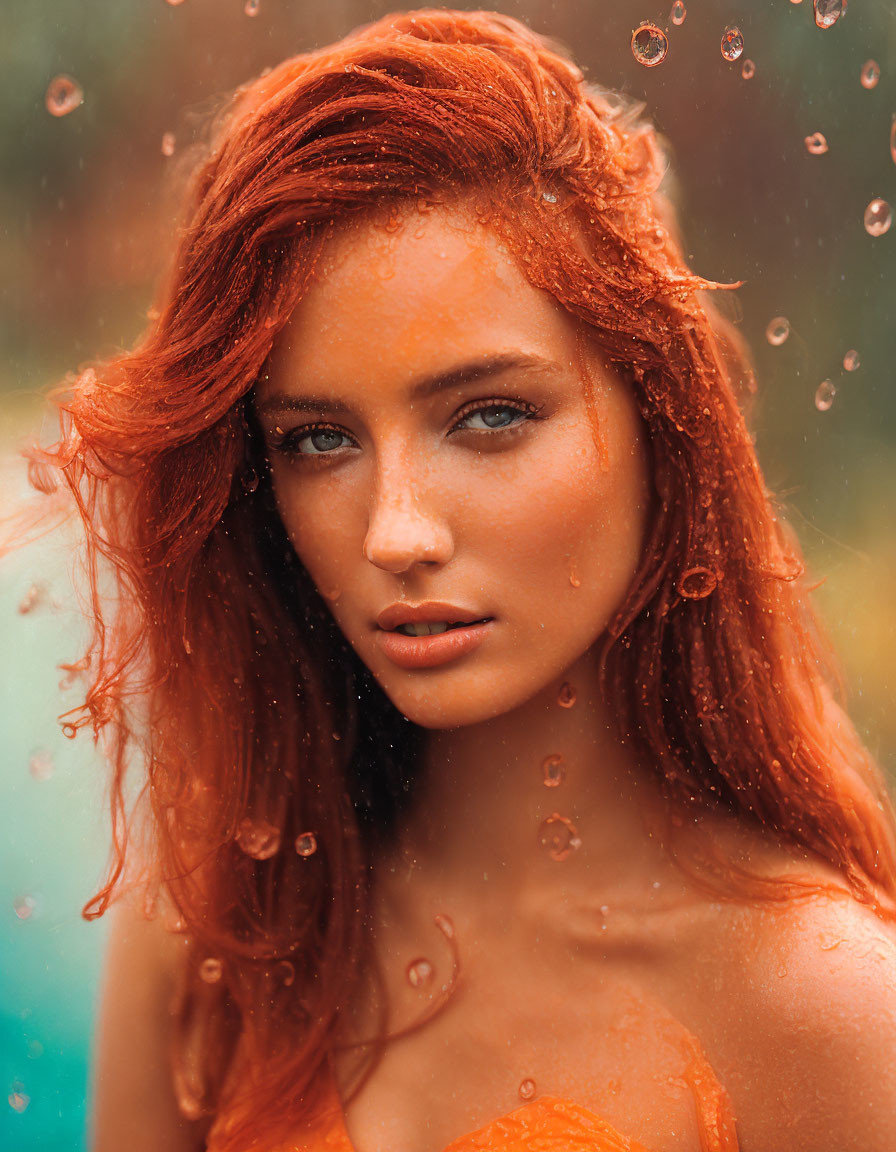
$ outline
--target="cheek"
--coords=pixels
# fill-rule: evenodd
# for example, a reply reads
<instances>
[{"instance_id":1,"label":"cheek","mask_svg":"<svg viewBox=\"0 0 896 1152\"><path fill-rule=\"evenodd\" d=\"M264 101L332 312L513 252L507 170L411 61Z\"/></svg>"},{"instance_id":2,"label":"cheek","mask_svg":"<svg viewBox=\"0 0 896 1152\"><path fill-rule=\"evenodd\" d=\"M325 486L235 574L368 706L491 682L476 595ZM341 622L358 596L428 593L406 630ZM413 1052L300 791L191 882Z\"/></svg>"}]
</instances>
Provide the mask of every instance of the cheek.
<instances>
[{"instance_id":1,"label":"cheek","mask_svg":"<svg viewBox=\"0 0 896 1152\"><path fill-rule=\"evenodd\" d=\"M299 484L286 467L273 465L272 478L277 509L289 539L297 555L314 582L325 595L335 586L348 559L353 554L350 543L350 530L347 516L334 511L332 500L314 495L307 484Z\"/></svg>"}]
</instances>

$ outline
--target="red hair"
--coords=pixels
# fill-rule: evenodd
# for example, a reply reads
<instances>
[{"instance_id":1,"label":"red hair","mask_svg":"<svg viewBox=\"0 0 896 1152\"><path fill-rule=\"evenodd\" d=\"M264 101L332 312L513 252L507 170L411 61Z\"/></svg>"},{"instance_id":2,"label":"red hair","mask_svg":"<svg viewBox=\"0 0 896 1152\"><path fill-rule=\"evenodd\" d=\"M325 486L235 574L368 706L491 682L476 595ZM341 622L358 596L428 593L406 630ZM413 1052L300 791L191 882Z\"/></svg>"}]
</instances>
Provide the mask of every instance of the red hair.
<instances>
[{"instance_id":1,"label":"red hair","mask_svg":"<svg viewBox=\"0 0 896 1152\"><path fill-rule=\"evenodd\" d=\"M610 95L589 87L561 50L516 21L493 13L427 10L385 18L331 47L289 60L237 92L193 181L172 270L157 299L156 318L133 350L80 375L62 402L64 438L34 461L60 470L85 523L94 621L85 706L66 722L107 733L113 774L114 852L108 880L84 913L99 916L121 884L128 835L144 830L144 857L195 942L194 956L220 959L221 980L203 984L194 965L184 976L178 1080L184 1108L217 1116L212 1146L228 1152L276 1137L312 1110L337 1023L360 970L370 844L388 833L413 784L418 731L393 708L345 642L284 535L251 411L252 388L333 227L350 216L408 200L420 207L466 195L512 247L527 276L575 315L633 389L648 431L656 499L643 559L631 590L602 645L603 687L625 734L656 769L674 811L719 807L834 866L854 896L890 917L896 904L896 823L881 775L833 698L834 675L805 597L798 549L769 502L739 402L753 389L749 365L735 335L706 302L707 282L686 268L660 188L665 164L654 132ZM145 766L145 826L126 806L125 773L134 760ZM767 898L792 896L796 886L746 877ZM745 879L723 862L715 878L730 893ZM292 842L313 829L319 849L302 858Z\"/></svg>"}]
</instances>

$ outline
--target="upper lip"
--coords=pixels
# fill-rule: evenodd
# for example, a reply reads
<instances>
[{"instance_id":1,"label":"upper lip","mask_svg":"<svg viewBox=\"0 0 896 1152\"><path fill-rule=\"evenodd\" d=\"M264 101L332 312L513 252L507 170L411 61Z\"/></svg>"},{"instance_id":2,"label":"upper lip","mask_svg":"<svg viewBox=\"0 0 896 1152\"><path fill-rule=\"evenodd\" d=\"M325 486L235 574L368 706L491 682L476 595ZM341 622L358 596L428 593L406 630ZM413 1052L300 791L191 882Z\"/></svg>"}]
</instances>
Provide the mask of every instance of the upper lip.
<instances>
[{"instance_id":1,"label":"upper lip","mask_svg":"<svg viewBox=\"0 0 896 1152\"><path fill-rule=\"evenodd\" d=\"M419 604L411 604L406 602L394 603L383 610L377 617L377 625L384 630L393 630L402 624L423 622L428 623L444 622L449 624L466 623L487 619L486 614L442 602L427 601Z\"/></svg>"}]
</instances>

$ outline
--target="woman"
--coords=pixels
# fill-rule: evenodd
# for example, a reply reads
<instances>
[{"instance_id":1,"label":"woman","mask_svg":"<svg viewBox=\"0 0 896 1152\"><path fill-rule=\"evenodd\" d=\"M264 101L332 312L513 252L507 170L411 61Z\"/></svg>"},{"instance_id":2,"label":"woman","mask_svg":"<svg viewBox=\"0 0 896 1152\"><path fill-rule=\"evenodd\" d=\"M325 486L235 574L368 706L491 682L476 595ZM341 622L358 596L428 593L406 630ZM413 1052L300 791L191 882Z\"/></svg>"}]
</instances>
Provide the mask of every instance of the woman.
<instances>
[{"instance_id":1,"label":"woman","mask_svg":"<svg viewBox=\"0 0 896 1152\"><path fill-rule=\"evenodd\" d=\"M85 708L66 722L104 734L113 771L114 857L110 878L85 914L100 915L124 884L126 860L150 896L121 908L109 963L97 1066L96 1147L245 1149L648 1148L655 1151L888 1148L896 1116L896 822L882 779L833 696L825 651L805 599L796 545L774 514L738 404L753 387L743 349L702 294L716 287L686 269L660 187L663 162L654 133L609 96L590 89L558 48L499 14L432 11L389 17L328 49L291 60L237 92L196 175L172 270L145 336L132 352L83 372L63 406L65 437L43 460L60 468L87 525L95 624ZM148 776L132 811L124 775L136 759ZM172 1044L178 1112L166 1064Z\"/></svg>"}]
</instances>

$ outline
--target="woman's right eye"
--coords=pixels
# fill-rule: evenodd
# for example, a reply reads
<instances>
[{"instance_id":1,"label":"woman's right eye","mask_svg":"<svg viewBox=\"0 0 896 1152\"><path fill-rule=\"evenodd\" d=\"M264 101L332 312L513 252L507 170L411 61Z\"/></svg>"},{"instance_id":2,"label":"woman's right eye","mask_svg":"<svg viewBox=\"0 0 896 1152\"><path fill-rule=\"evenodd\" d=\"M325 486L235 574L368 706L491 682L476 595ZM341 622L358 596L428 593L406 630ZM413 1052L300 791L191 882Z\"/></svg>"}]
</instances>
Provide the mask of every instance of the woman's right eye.
<instances>
[{"instance_id":1,"label":"woman's right eye","mask_svg":"<svg viewBox=\"0 0 896 1152\"><path fill-rule=\"evenodd\" d=\"M335 450L347 446L339 441L349 440L346 434L336 427L328 425L307 425L292 430L276 438L274 445L275 449L291 457L318 457L333 454Z\"/></svg>"}]
</instances>

